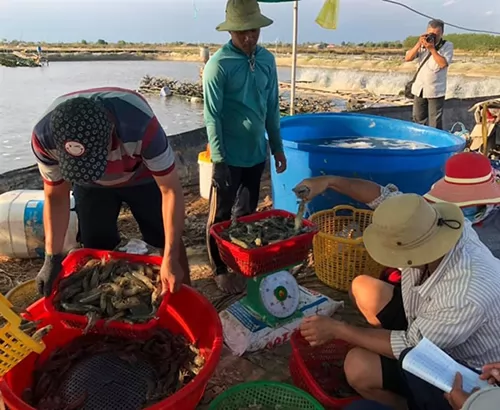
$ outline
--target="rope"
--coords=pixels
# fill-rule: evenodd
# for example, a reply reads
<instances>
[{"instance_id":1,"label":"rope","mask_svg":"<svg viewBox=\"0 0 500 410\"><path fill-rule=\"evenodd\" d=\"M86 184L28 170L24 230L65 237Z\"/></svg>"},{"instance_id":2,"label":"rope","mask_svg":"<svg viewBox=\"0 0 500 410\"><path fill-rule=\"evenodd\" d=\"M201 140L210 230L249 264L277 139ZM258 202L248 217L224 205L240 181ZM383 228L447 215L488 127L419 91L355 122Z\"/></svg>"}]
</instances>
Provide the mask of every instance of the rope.
<instances>
[{"instance_id":1,"label":"rope","mask_svg":"<svg viewBox=\"0 0 500 410\"><path fill-rule=\"evenodd\" d=\"M452 27L465 31L494 35L500 35L500 32L490 31L486 30L474 29L464 27L457 25L451 24L453 23L444 22L445 25L448 26ZM432 20L437 18L425 14L406 5L397 1L391 0L380 0L383 2L389 3L400 6L409 10L414 13Z\"/></svg>"}]
</instances>

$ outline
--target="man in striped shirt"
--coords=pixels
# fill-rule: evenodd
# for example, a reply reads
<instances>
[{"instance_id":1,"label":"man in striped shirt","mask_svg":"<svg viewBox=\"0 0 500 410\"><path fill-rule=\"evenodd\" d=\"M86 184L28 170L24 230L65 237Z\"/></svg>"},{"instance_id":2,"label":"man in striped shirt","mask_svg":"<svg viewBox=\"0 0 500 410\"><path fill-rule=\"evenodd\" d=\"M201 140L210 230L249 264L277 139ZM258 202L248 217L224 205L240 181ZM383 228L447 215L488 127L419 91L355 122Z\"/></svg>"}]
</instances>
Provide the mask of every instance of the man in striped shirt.
<instances>
[{"instance_id":1,"label":"man in striped shirt","mask_svg":"<svg viewBox=\"0 0 500 410\"><path fill-rule=\"evenodd\" d=\"M305 319L301 325L302 335L313 345L319 345L336 338L344 340L357 347L351 350L346 358L344 367L348 381L362 396L391 406L396 409L406 408L405 398L410 397L397 360L408 350L416 345L425 336L457 360L475 368L500 360L500 346L496 335L500 334L500 263L480 240L458 206L449 203L429 204L420 196L413 194L401 194L379 201L373 190L356 190L366 181L339 178L350 184L350 188L360 196L365 195L365 202L376 208L372 223L364 233L365 248L375 260L384 266L396 266L402 268L402 283L400 288L368 276L358 276L352 283L351 294L355 303L368 322L376 328L360 328L326 317L316 316ZM298 185L311 186L311 196L320 192L307 180ZM451 409L441 394L442 403L437 407L426 408Z\"/></svg>"},{"instance_id":2,"label":"man in striped shirt","mask_svg":"<svg viewBox=\"0 0 500 410\"><path fill-rule=\"evenodd\" d=\"M37 277L38 290L45 295L50 294L53 282L61 268L63 245L68 225L70 209L70 190L72 184L79 222L79 236L84 247L111 251L119 244L120 238L117 228L117 220L123 202L128 204L138 224L144 239L149 245L164 249L163 260L160 272L163 290L176 291L182 282L189 283L189 268L182 238L184 223L184 201L182 189L175 165L175 155L162 128L152 110L144 98L133 91L119 88L100 88L75 92L57 98L33 129L32 146L44 183L45 201L44 206L45 262Z\"/></svg>"}]
</instances>

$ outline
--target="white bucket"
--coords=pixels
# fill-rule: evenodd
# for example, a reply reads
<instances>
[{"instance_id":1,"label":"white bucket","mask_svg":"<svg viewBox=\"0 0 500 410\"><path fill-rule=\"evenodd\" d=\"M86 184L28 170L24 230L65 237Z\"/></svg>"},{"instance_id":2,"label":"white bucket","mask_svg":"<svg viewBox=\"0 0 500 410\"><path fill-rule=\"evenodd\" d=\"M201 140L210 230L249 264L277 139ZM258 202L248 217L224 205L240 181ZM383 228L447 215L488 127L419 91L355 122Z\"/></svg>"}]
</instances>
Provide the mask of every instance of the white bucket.
<instances>
[{"instance_id":1,"label":"white bucket","mask_svg":"<svg viewBox=\"0 0 500 410\"><path fill-rule=\"evenodd\" d=\"M213 163L206 158L201 155L206 153L200 153L198 158L199 172L199 184L200 196L205 199L209 199L211 189L212 181Z\"/></svg>"},{"instance_id":2,"label":"white bucket","mask_svg":"<svg viewBox=\"0 0 500 410\"><path fill-rule=\"evenodd\" d=\"M19 258L30 258L43 257L45 252L45 240L43 224L43 216L44 194L43 190L15 190L0 195L0 255L5 256ZM78 229L78 225L77 216L75 211L71 211L69 224L65 240L63 252L66 252L79 246L76 240ZM70 201L71 209L74 209L75 201L71 194Z\"/></svg>"},{"instance_id":3,"label":"white bucket","mask_svg":"<svg viewBox=\"0 0 500 410\"><path fill-rule=\"evenodd\" d=\"M205 64L207 63L210 57L210 52L208 47L204 46L205 47L200 47L200 57L201 61Z\"/></svg>"}]
</instances>

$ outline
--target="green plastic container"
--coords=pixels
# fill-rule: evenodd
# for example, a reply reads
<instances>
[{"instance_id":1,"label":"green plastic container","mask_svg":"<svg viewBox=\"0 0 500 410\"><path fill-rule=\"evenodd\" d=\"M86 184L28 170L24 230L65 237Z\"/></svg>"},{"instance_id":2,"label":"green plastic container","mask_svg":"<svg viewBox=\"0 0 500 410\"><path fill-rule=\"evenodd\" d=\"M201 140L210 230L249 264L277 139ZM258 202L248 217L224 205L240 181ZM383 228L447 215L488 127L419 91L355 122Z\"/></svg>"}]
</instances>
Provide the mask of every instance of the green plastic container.
<instances>
[{"instance_id":1,"label":"green plastic container","mask_svg":"<svg viewBox=\"0 0 500 410\"><path fill-rule=\"evenodd\" d=\"M324 407L311 396L305 392L293 386L282 383L267 381L256 381L237 385L229 389L214 400L210 405L209 410L237 410L244 409L251 406L261 405L263 410L324 410ZM254 408L259 409L259 407Z\"/></svg>"}]
</instances>

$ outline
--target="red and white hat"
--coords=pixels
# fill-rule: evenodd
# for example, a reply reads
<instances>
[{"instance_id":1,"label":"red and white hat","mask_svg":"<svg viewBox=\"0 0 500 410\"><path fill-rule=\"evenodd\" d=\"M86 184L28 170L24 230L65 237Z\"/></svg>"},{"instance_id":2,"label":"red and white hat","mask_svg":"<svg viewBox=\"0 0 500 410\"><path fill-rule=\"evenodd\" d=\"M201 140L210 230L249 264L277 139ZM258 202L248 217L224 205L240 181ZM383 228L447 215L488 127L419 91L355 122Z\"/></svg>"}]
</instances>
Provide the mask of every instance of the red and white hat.
<instances>
[{"instance_id":1,"label":"red and white hat","mask_svg":"<svg viewBox=\"0 0 500 410\"><path fill-rule=\"evenodd\" d=\"M445 177L434 184L429 192L423 196L430 202L446 202L453 203L461 207L465 207L479 205L487 205L500 204L500 183L496 182L495 174L488 158L478 153L472 152L465 152L454 155L446 162L445 169Z\"/></svg>"}]
</instances>

